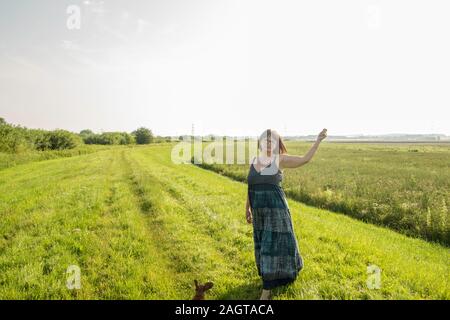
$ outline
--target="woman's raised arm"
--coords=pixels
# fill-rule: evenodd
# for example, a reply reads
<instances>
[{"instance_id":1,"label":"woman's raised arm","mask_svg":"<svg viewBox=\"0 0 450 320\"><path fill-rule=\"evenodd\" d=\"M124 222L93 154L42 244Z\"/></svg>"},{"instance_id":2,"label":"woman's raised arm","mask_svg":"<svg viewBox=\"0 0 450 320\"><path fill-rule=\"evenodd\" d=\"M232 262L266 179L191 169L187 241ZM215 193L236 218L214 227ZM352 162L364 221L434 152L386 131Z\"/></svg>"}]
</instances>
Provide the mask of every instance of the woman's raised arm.
<instances>
[{"instance_id":1,"label":"woman's raised arm","mask_svg":"<svg viewBox=\"0 0 450 320\"><path fill-rule=\"evenodd\" d=\"M296 168L301 166L307 163L312 159L318 148L318 147L322 140L326 138L327 134L327 129L323 129L320 133L317 139L313 145L307 153L303 156L299 156L283 154L280 155L280 167L283 168Z\"/></svg>"}]
</instances>

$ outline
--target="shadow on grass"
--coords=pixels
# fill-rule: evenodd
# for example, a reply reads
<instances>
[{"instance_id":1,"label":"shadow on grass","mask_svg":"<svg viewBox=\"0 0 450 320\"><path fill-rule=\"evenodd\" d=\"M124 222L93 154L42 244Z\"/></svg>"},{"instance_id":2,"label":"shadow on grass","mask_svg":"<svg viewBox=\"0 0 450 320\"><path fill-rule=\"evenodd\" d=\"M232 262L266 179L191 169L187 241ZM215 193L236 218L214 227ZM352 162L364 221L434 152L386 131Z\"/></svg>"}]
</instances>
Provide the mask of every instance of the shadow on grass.
<instances>
[{"instance_id":1,"label":"shadow on grass","mask_svg":"<svg viewBox=\"0 0 450 320\"><path fill-rule=\"evenodd\" d=\"M259 299L262 287L261 282L255 280L251 282L243 285L237 286L231 288L227 291L215 297L216 299L223 300L255 300Z\"/></svg>"},{"instance_id":2,"label":"shadow on grass","mask_svg":"<svg viewBox=\"0 0 450 320\"><path fill-rule=\"evenodd\" d=\"M262 286L262 280L256 280L246 284L234 287L227 291L215 297L215 299L222 300L259 300L261 294ZM277 296L285 294L289 289L292 284L282 286L278 287L272 290L272 298L276 299Z\"/></svg>"}]
</instances>

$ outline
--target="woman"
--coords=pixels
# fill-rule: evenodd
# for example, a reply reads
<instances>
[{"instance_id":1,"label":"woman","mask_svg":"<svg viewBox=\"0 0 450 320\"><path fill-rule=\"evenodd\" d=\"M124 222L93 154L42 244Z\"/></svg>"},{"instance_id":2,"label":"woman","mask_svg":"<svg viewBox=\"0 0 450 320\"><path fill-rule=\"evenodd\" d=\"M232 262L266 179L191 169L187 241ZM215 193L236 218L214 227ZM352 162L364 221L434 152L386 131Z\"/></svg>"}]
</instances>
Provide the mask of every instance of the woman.
<instances>
[{"instance_id":1,"label":"woman","mask_svg":"<svg viewBox=\"0 0 450 320\"><path fill-rule=\"evenodd\" d=\"M282 178L282 168L297 168L309 162L314 155L321 141L327 137L327 130L323 129L311 149L303 156L288 155L282 139L276 131L268 129L258 139L259 156L254 158L251 162L248 177L248 191L246 207L246 218L248 223L253 223L253 231L255 256L258 272L263 281L263 288L260 300L269 300L273 288L293 282L303 267L303 261L299 253L297 241L294 232L289 207L283 190L280 185Z\"/></svg>"}]
</instances>

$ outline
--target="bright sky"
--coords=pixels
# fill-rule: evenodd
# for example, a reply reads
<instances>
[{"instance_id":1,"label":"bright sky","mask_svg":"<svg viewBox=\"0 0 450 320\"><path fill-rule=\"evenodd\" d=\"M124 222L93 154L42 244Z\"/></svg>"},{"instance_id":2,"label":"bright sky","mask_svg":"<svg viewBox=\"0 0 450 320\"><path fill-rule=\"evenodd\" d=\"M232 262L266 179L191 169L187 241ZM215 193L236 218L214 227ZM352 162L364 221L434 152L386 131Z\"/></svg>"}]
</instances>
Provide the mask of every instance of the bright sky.
<instances>
[{"instance_id":1,"label":"bright sky","mask_svg":"<svg viewBox=\"0 0 450 320\"><path fill-rule=\"evenodd\" d=\"M176 135L190 133L193 122L196 134L258 135L264 128L273 128L286 135L319 133L322 128L328 128L328 134L437 133L450 134L450 1L446 0L369 0L340 1L256 0L148 0L62 1L5 0L0 2L0 116L11 122L37 128L63 128L75 131L88 128L98 131L122 130L130 131L140 126L147 126L159 135ZM67 28L68 5L77 5L80 9L80 30Z\"/></svg>"}]
</instances>

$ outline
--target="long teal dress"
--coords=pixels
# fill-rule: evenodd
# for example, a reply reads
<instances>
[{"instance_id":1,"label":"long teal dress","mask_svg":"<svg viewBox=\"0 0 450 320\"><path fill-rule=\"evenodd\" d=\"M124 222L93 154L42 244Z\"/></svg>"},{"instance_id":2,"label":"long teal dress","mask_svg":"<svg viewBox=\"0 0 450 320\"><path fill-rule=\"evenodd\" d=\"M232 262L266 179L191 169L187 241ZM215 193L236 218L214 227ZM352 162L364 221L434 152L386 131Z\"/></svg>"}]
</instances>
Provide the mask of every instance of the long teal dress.
<instances>
[{"instance_id":1,"label":"long teal dress","mask_svg":"<svg viewBox=\"0 0 450 320\"><path fill-rule=\"evenodd\" d=\"M274 160L270 165L259 172L251 165L247 179L248 183L248 193L250 205L253 216L253 233L255 254L255 258L259 276L262 277L264 289L270 289L293 282L303 267L303 260L299 252L298 245L294 231L290 212L284 191L281 187L282 173L278 168Z\"/></svg>"}]
</instances>

